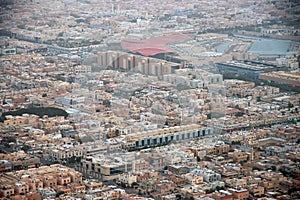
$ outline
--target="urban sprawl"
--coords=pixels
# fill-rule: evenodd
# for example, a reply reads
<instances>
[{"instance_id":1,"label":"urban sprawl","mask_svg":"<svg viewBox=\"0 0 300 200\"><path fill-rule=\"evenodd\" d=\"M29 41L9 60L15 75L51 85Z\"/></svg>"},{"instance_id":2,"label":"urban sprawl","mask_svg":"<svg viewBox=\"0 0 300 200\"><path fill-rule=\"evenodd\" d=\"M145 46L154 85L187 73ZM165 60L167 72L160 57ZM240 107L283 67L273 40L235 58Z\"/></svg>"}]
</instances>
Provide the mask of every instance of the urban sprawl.
<instances>
[{"instance_id":1,"label":"urban sprawl","mask_svg":"<svg viewBox=\"0 0 300 200\"><path fill-rule=\"evenodd\" d=\"M70 0L0 0L0 199L23 200L55 199L60 200L151 200L244 200L248 199L271 200L300 199L300 2L295 0Z\"/></svg>"}]
</instances>

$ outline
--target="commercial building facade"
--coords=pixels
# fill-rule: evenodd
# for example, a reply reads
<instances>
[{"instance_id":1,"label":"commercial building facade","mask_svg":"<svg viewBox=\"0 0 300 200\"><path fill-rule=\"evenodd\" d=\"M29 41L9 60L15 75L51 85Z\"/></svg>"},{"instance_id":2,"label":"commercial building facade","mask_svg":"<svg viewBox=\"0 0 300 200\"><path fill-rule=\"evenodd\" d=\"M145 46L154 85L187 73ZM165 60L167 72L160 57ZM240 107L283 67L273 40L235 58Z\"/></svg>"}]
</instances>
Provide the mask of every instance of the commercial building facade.
<instances>
[{"instance_id":1,"label":"commercial building facade","mask_svg":"<svg viewBox=\"0 0 300 200\"><path fill-rule=\"evenodd\" d=\"M280 68L274 65L262 63L251 61L229 61L231 62L220 63L216 63L216 66L221 73L224 74L232 74L237 75L246 76L253 79L258 79L260 74L268 72L281 70L284 68Z\"/></svg>"},{"instance_id":2,"label":"commercial building facade","mask_svg":"<svg viewBox=\"0 0 300 200\"><path fill-rule=\"evenodd\" d=\"M192 125L178 126L168 128L153 130L127 135L125 137L126 142L130 142L134 141L135 143L135 147L145 147L149 146L166 144L172 141L177 141L191 139L203 136L208 135L212 132L210 128L194 124L190 124Z\"/></svg>"}]
</instances>

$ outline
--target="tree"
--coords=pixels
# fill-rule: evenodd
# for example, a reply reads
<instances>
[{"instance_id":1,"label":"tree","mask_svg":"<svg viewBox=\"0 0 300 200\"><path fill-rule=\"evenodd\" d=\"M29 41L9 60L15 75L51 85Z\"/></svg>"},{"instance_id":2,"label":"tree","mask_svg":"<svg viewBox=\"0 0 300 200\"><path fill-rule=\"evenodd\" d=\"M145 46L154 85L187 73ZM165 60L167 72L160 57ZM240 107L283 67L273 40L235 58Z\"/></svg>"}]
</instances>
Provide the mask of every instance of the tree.
<instances>
[{"instance_id":1,"label":"tree","mask_svg":"<svg viewBox=\"0 0 300 200\"><path fill-rule=\"evenodd\" d=\"M298 191L298 188L297 190L294 186L293 188L288 189L288 193L289 195L293 193Z\"/></svg>"},{"instance_id":2,"label":"tree","mask_svg":"<svg viewBox=\"0 0 300 200\"><path fill-rule=\"evenodd\" d=\"M73 156L68 159L68 163L72 164L76 163L76 158L77 157Z\"/></svg>"},{"instance_id":3,"label":"tree","mask_svg":"<svg viewBox=\"0 0 300 200\"><path fill-rule=\"evenodd\" d=\"M216 190L214 189L208 189L210 190L206 190L206 194L209 194L214 192Z\"/></svg>"},{"instance_id":4,"label":"tree","mask_svg":"<svg viewBox=\"0 0 300 200\"><path fill-rule=\"evenodd\" d=\"M184 90L192 89L191 88L191 87L187 85L180 83L176 86L177 90L181 91Z\"/></svg>"},{"instance_id":5,"label":"tree","mask_svg":"<svg viewBox=\"0 0 300 200\"><path fill-rule=\"evenodd\" d=\"M252 171L256 170L259 171L261 170L257 167L253 167L252 170Z\"/></svg>"},{"instance_id":6,"label":"tree","mask_svg":"<svg viewBox=\"0 0 300 200\"><path fill-rule=\"evenodd\" d=\"M295 106L290 102L288 102L288 108L293 108Z\"/></svg>"},{"instance_id":7,"label":"tree","mask_svg":"<svg viewBox=\"0 0 300 200\"><path fill-rule=\"evenodd\" d=\"M212 114L210 113L208 113L207 116L208 119L212 119Z\"/></svg>"},{"instance_id":8,"label":"tree","mask_svg":"<svg viewBox=\"0 0 300 200\"><path fill-rule=\"evenodd\" d=\"M76 159L76 162L80 163L78 162L81 162L82 158L83 157L76 157L75 161Z\"/></svg>"},{"instance_id":9,"label":"tree","mask_svg":"<svg viewBox=\"0 0 300 200\"><path fill-rule=\"evenodd\" d=\"M58 37L63 37L64 33L62 32L61 31L58 35Z\"/></svg>"},{"instance_id":10,"label":"tree","mask_svg":"<svg viewBox=\"0 0 300 200\"><path fill-rule=\"evenodd\" d=\"M23 108L15 111L11 111L3 113L2 114L1 119L0 117L0 122L3 122L6 118L5 116L9 115L16 116L20 116L24 114L34 114L39 116L40 117L44 117L42 116L46 115L49 117L62 116L67 117L68 115L68 113L64 110L58 108L52 107L31 107L27 109L25 109Z\"/></svg>"},{"instance_id":11,"label":"tree","mask_svg":"<svg viewBox=\"0 0 300 200\"><path fill-rule=\"evenodd\" d=\"M223 190L224 189L223 185L222 187L218 186L217 185L216 190Z\"/></svg>"},{"instance_id":12,"label":"tree","mask_svg":"<svg viewBox=\"0 0 300 200\"><path fill-rule=\"evenodd\" d=\"M4 145L6 148L10 148L10 147L9 143L5 143Z\"/></svg>"},{"instance_id":13,"label":"tree","mask_svg":"<svg viewBox=\"0 0 300 200\"><path fill-rule=\"evenodd\" d=\"M176 200L181 200L182 198L181 194L176 194Z\"/></svg>"},{"instance_id":14,"label":"tree","mask_svg":"<svg viewBox=\"0 0 300 200\"><path fill-rule=\"evenodd\" d=\"M137 188L138 187L138 183L136 182L134 182L130 185L134 188Z\"/></svg>"},{"instance_id":15,"label":"tree","mask_svg":"<svg viewBox=\"0 0 300 200\"><path fill-rule=\"evenodd\" d=\"M22 150L25 152L27 152L30 148L31 150L31 146L26 144L24 145L23 146L21 149Z\"/></svg>"},{"instance_id":16,"label":"tree","mask_svg":"<svg viewBox=\"0 0 300 200\"><path fill-rule=\"evenodd\" d=\"M4 139L2 140L5 141L7 143L12 143L10 142L16 143L16 138L11 136L9 136Z\"/></svg>"},{"instance_id":17,"label":"tree","mask_svg":"<svg viewBox=\"0 0 300 200\"><path fill-rule=\"evenodd\" d=\"M63 191L58 191L56 194L56 198L58 198L62 195L66 193Z\"/></svg>"},{"instance_id":18,"label":"tree","mask_svg":"<svg viewBox=\"0 0 300 200\"><path fill-rule=\"evenodd\" d=\"M244 113L242 112L239 112L235 113L235 115L236 117L240 117L244 115Z\"/></svg>"},{"instance_id":19,"label":"tree","mask_svg":"<svg viewBox=\"0 0 300 200\"><path fill-rule=\"evenodd\" d=\"M104 100L103 102L103 106L104 105L107 107L111 107L111 103L110 100Z\"/></svg>"},{"instance_id":20,"label":"tree","mask_svg":"<svg viewBox=\"0 0 300 200\"><path fill-rule=\"evenodd\" d=\"M277 167L275 166L271 166L271 170L273 171L277 171Z\"/></svg>"},{"instance_id":21,"label":"tree","mask_svg":"<svg viewBox=\"0 0 300 200\"><path fill-rule=\"evenodd\" d=\"M241 145L241 141L232 141L231 144L234 145Z\"/></svg>"}]
</instances>

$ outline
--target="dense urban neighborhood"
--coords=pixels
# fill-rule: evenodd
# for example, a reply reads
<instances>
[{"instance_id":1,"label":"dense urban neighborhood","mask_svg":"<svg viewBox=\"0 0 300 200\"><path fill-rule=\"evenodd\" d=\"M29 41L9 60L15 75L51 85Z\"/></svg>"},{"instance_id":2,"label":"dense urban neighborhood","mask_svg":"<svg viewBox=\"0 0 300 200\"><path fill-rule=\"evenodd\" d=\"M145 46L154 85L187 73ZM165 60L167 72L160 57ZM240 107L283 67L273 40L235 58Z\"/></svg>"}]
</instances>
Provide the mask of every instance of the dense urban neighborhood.
<instances>
[{"instance_id":1,"label":"dense urban neighborhood","mask_svg":"<svg viewBox=\"0 0 300 200\"><path fill-rule=\"evenodd\" d=\"M0 0L0 199L25 200L53 199L58 200L182 200L244 200L248 199L271 200L300 199L300 3L295 0L211 0L50 0Z\"/></svg>"}]
</instances>

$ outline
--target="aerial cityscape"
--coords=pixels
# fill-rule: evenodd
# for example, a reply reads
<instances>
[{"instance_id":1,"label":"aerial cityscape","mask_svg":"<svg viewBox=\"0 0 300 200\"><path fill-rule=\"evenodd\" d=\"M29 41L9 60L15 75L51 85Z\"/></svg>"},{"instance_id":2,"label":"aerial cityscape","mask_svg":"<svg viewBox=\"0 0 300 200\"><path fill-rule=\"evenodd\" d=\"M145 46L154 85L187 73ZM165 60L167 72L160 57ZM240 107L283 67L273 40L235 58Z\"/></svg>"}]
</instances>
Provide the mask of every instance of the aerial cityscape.
<instances>
[{"instance_id":1,"label":"aerial cityscape","mask_svg":"<svg viewBox=\"0 0 300 200\"><path fill-rule=\"evenodd\" d=\"M300 199L300 1L295 0L46 0L0 0L0 193L0 200L203 200L279 200Z\"/></svg>"}]
</instances>

